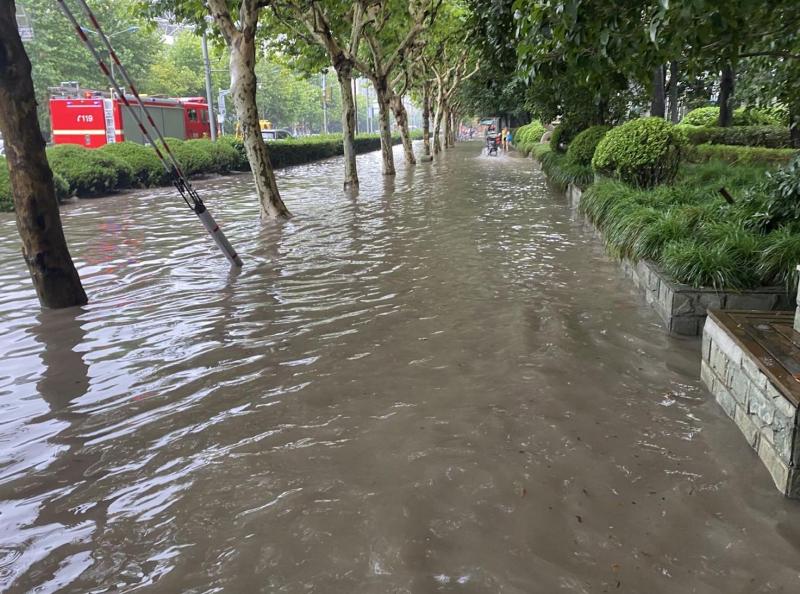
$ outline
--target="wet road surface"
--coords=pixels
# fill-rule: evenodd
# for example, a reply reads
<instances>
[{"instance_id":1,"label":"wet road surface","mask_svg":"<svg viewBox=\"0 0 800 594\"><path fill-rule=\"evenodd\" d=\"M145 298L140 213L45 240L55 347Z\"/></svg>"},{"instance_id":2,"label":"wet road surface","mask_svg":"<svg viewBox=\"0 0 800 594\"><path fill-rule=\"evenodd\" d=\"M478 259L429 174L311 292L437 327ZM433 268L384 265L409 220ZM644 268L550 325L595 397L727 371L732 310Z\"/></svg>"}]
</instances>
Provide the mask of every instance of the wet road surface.
<instances>
[{"instance_id":1,"label":"wet road surface","mask_svg":"<svg viewBox=\"0 0 800 594\"><path fill-rule=\"evenodd\" d=\"M92 303L69 311L39 312L20 257L13 217L2 214L0 229L0 592L317 592L321 593L800 592L800 505L782 499L743 438L698 383L698 342L668 339L650 310L587 230L526 159L479 156L480 143L465 143L431 164L400 168L395 180L381 178L378 152L358 157L363 186L357 198L340 192L342 165L338 159L279 172L281 191L295 218L283 225L260 225L248 175L208 180L199 188L246 263L241 273L231 273L194 218L169 189L78 202L63 208L64 225Z\"/></svg>"}]
</instances>

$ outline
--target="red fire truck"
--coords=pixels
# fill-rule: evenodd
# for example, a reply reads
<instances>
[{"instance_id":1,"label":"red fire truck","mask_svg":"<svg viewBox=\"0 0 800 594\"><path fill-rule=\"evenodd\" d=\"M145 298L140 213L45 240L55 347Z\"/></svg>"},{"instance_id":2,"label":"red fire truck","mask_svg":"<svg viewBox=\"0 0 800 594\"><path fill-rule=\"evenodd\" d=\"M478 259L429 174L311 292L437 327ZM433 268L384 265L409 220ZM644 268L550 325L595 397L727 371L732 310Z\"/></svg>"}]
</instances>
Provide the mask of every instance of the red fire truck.
<instances>
[{"instance_id":1,"label":"red fire truck","mask_svg":"<svg viewBox=\"0 0 800 594\"><path fill-rule=\"evenodd\" d=\"M118 97L103 92L79 89L75 85L51 88L50 111L53 143L58 144L78 144L92 149L110 143L126 141L144 143L145 139L131 114ZM152 117L163 136L182 139L210 137L210 128L206 99L201 97L178 98L142 97L145 108ZM128 95L127 100L138 110L138 104L132 95Z\"/></svg>"}]
</instances>

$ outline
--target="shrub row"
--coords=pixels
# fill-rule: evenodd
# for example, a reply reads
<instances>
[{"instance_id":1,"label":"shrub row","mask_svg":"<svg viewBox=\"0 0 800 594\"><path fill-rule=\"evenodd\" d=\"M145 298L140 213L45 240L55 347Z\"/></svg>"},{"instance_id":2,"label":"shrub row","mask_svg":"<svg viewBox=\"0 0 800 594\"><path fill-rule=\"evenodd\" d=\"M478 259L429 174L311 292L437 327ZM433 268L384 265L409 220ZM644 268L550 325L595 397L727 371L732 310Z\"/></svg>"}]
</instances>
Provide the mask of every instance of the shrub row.
<instances>
[{"instance_id":1,"label":"shrub row","mask_svg":"<svg viewBox=\"0 0 800 594\"><path fill-rule=\"evenodd\" d=\"M764 125L729 127L727 128L694 126L682 124L678 126L686 136L690 144L719 144L743 146L758 146L770 148L791 148L791 139L788 127Z\"/></svg>"},{"instance_id":2,"label":"shrub row","mask_svg":"<svg viewBox=\"0 0 800 594\"><path fill-rule=\"evenodd\" d=\"M5 157L0 156L0 212L9 212L13 211L13 199L9 171ZM69 187L66 181L58 174L54 172L53 178L56 196L58 200L66 199L69 195Z\"/></svg>"},{"instance_id":3,"label":"shrub row","mask_svg":"<svg viewBox=\"0 0 800 594\"><path fill-rule=\"evenodd\" d=\"M767 125L788 127L788 110L783 106L766 108L754 107L741 107L734 110L732 120L732 126L754 126ZM719 120L720 108L716 106L708 106L692 110L685 115L681 123L695 126L716 127Z\"/></svg>"},{"instance_id":4,"label":"shrub row","mask_svg":"<svg viewBox=\"0 0 800 594\"><path fill-rule=\"evenodd\" d=\"M536 120L528 124L519 127L513 135L513 143L517 149L525 155L529 154L534 146L540 143L542 137L546 130L540 121Z\"/></svg>"},{"instance_id":5,"label":"shrub row","mask_svg":"<svg viewBox=\"0 0 800 594\"><path fill-rule=\"evenodd\" d=\"M798 152L793 149L775 149L759 147L701 144L703 145L690 146L687 152L686 160L693 163L699 163L717 160L732 164L770 164L779 165L788 163Z\"/></svg>"},{"instance_id":6,"label":"shrub row","mask_svg":"<svg viewBox=\"0 0 800 594\"><path fill-rule=\"evenodd\" d=\"M77 145L58 145L47 149L47 157L53 171L57 197L62 200L72 195L91 197L122 189L155 187L170 184L170 178L152 148L132 142L123 142L106 145L98 149L90 149ZM207 139L182 140L171 138L167 139L168 145L184 173L189 176L247 170L249 166L243 143L233 136L223 136L215 143ZM275 168L306 163L343 154L343 145L340 135L326 135L269 142L268 149L272 163ZM0 157L0 210L8 211L14 210L8 169L4 158ZM378 134L356 136L355 147L357 153L369 152L381 148ZM421 133L415 130L411 138L421 138ZM392 139L399 144L399 136Z\"/></svg>"}]
</instances>

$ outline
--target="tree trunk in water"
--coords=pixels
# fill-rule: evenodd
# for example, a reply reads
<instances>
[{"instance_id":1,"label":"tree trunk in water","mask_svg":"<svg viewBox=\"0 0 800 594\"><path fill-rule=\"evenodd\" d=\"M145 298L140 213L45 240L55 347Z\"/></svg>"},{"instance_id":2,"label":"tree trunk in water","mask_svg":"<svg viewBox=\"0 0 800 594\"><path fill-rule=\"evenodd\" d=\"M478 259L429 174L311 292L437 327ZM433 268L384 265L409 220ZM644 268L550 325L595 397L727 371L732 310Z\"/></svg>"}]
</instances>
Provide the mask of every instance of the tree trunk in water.
<instances>
[{"instance_id":1,"label":"tree trunk in water","mask_svg":"<svg viewBox=\"0 0 800 594\"><path fill-rule=\"evenodd\" d=\"M435 115L434 128L434 154L438 154L442 151L441 136L441 126L443 115L444 115L445 107L441 101L437 107Z\"/></svg>"},{"instance_id":2,"label":"tree trunk in water","mask_svg":"<svg viewBox=\"0 0 800 594\"><path fill-rule=\"evenodd\" d=\"M242 127L243 142L255 183L259 199L262 217L279 218L287 218L291 216L280 196L266 146L261 134L256 98L255 55L255 41L239 33L230 45L231 82L234 105Z\"/></svg>"},{"instance_id":3,"label":"tree trunk in water","mask_svg":"<svg viewBox=\"0 0 800 594\"><path fill-rule=\"evenodd\" d=\"M445 149L451 148L452 116L449 108L444 110L444 122L445 126L444 135L444 145Z\"/></svg>"},{"instance_id":4,"label":"tree trunk in water","mask_svg":"<svg viewBox=\"0 0 800 594\"><path fill-rule=\"evenodd\" d=\"M337 77L340 87L342 99L342 123L345 172L344 189L357 188L359 184L357 170L355 144L356 118L352 89L352 70L350 66L341 63L336 69Z\"/></svg>"},{"instance_id":5,"label":"tree trunk in water","mask_svg":"<svg viewBox=\"0 0 800 594\"><path fill-rule=\"evenodd\" d=\"M673 123L677 124L679 122L678 99L678 87L679 75L678 62L674 60L670 62L670 80L669 97L670 119Z\"/></svg>"},{"instance_id":6,"label":"tree trunk in water","mask_svg":"<svg viewBox=\"0 0 800 594\"><path fill-rule=\"evenodd\" d=\"M14 203L17 227L22 243L22 254L41 305L48 308L63 308L87 303L87 298L71 258L63 231L53 183L53 177L46 158L45 147L37 117L35 93L31 76L31 65L18 33L14 0L0 1L0 131L3 135Z\"/></svg>"},{"instance_id":7,"label":"tree trunk in water","mask_svg":"<svg viewBox=\"0 0 800 594\"><path fill-rule=\"evenodd\" d=\"M403 146L405 162L410 165L415 165L416 163L409 131L407 112L403 104L402 97L394 93L391 99L391 107L394 114L397 126L400 131Z\"/></svg>"},{"instance_id":8,"label":"tree trunk in water","mask_svg":"<svg viewBox=\"0 0 800 594\"><path fill-rule=\"evenodd\" d=\"M430 84L426 81L423 85L423 109L422 113L423 123L423 138L424 156L431 156L430 127Z\"/></svg>"},{"instance_id":9,"label":"tree trunk in water","mask_svg":"<svg viewBox=\"0 0 800 594\"><path fill-rule=\"evenodd\" d=\"M377 101L379 108L380 133L382 160L382 171L383 175L395 175L395 171L391 133L390 115L390 111L388 91L388 82L385 78L376 78L372 81L375 88Z\"/></svg>"},{"instance_id":10,"label":"tree trunk in water","mask_svg":"<svg viewBox=\"0 0 800 594\"><path fill-rule=\"evenodd\" d=\"M650 115L652 116L664 118L665 116L665 96L664 73L663 66L659 66L653 71L652 80L652 86L653 86L651 102Z\"/></svg>"},{"instance_id":11,"label":"tree trunk in water","mask_svg":"<svg viewBox=\"0 0 800 594\"><path fill-rule=\"evenodd\" d=\"M719 103L720 111L718 124L722 127L727 127L732 125L732 116L731 101L734 91L735 86L734 71L731 63L727 63L723 66L720 87Z\"/></svg>"}]
</instances>

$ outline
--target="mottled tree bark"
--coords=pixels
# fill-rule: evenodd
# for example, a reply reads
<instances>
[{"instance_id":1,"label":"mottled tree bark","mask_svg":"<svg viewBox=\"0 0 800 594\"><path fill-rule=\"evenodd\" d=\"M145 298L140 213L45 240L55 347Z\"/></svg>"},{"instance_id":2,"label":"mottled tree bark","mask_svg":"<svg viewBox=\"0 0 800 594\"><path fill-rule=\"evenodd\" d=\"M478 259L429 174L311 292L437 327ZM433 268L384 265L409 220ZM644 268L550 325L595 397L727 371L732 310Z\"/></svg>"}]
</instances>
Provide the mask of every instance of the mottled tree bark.
<instances>
[{"instance_id":1,"label":"mottled tree bark","mask_svg":"<svg viewBox=\"0 0 800 594\"><path fill-rule=\"evenodd\" d=\"M718 125L722 127L727 127L732 125L732 109L731 100L734 92L735 84L734 72L732 64L727 63L723 66L720 86L719 105L720 109Z\"/></svg>"},{"instance_id":2,"label":"mottled tree bark","mask_svg":"<svg viewBox=\"0 0 800 594\"><path fill-rule=\"evenodd\" d=\"M0 4L0 131L3 135L15 209L17 227L22 243L22 254L41 305L50 308L63 308L87 303L87 298L71 258L63 231L53 183L53 177L46 158L45 145L38 122L34 89L31 77L31 65L17 30L15 0L3 0Z\"/></svg>"},{"instance_id":3,"label":"mottled tree bark","mask_svg":"<svg viewBox=\"0 0 800 594\"><path fill-rule=\"evenodd\" d=\"M423 147L424 155L427 157L431 156L430 125L431 111L431 99L430 95L431 89L431 83L427 80L423 82L423 104L422 108L423 130Z\"/></svg>"},{"instance_id":4,"label":"mottled tree bark","mask_svg":"<svg viewBox=\"0 0 800 594\"><path fill-rule=\"evenodd\" d=\"M355 144L356 112L352 87L352 66L342 59L335 67L342 97L342 123L345 170L344 189L357 188L359 184L357 169Z\"/></svg>"},{"instance_id":5,"label":"mottled tree bark","mask_svg":"<svg viewBox=\"0 0 800 594\"><path fill-rule=\"evenodd\" d=\"M413 150L409 129L407 112L403 103L402 97L395 92L390 99L391 108L394 115L397 126L400 132L404 153L404 158L407 165L416 165L416 159Z\"/></svg>"},{"instance_id":6,"label":"mottled tree bark","mask_svg":"<svg viewBox=\"0 0 800 594\"><path fill-rule=\"evenodd\" d=\"M452 111L447 107L444 112L444 121L445 125L444 136L444 145L446 149L453 147L452 136Z\"/></svg>"},{"instance_id":7,"label":"mottled tree bark","mask_svg":"<svg viewBox=\"0 0 800 594\"><path fill-rule=\"evenodd\" d=\"M391 134L390 113L388 81L385 76L372 77L373 85L375 89L377 102L379 107L379 115L382 161L382 171L383 175L395 175L396 173L393 156L393 150Z\"/></svg>"},{"instance_id":8,"label":"mottled tree bark","mask_svg":"<svg viewBox=\"0 0 800 594\"><path fill-rule=\"evenodd\" d=\"M230 51L230 63L232 96L236 111L241 124L245 149L254 179L259 200L262 217L275 218L287 218L291 216L280 196L266 146L261 134L258 110L256 102L255 49L255 38L258 19L259 5L257 0L243 0L239 15L238 27L231 19L225 0L208 0L208 6L215 23L221 31Z\"/></svg>"}]
</instances>

